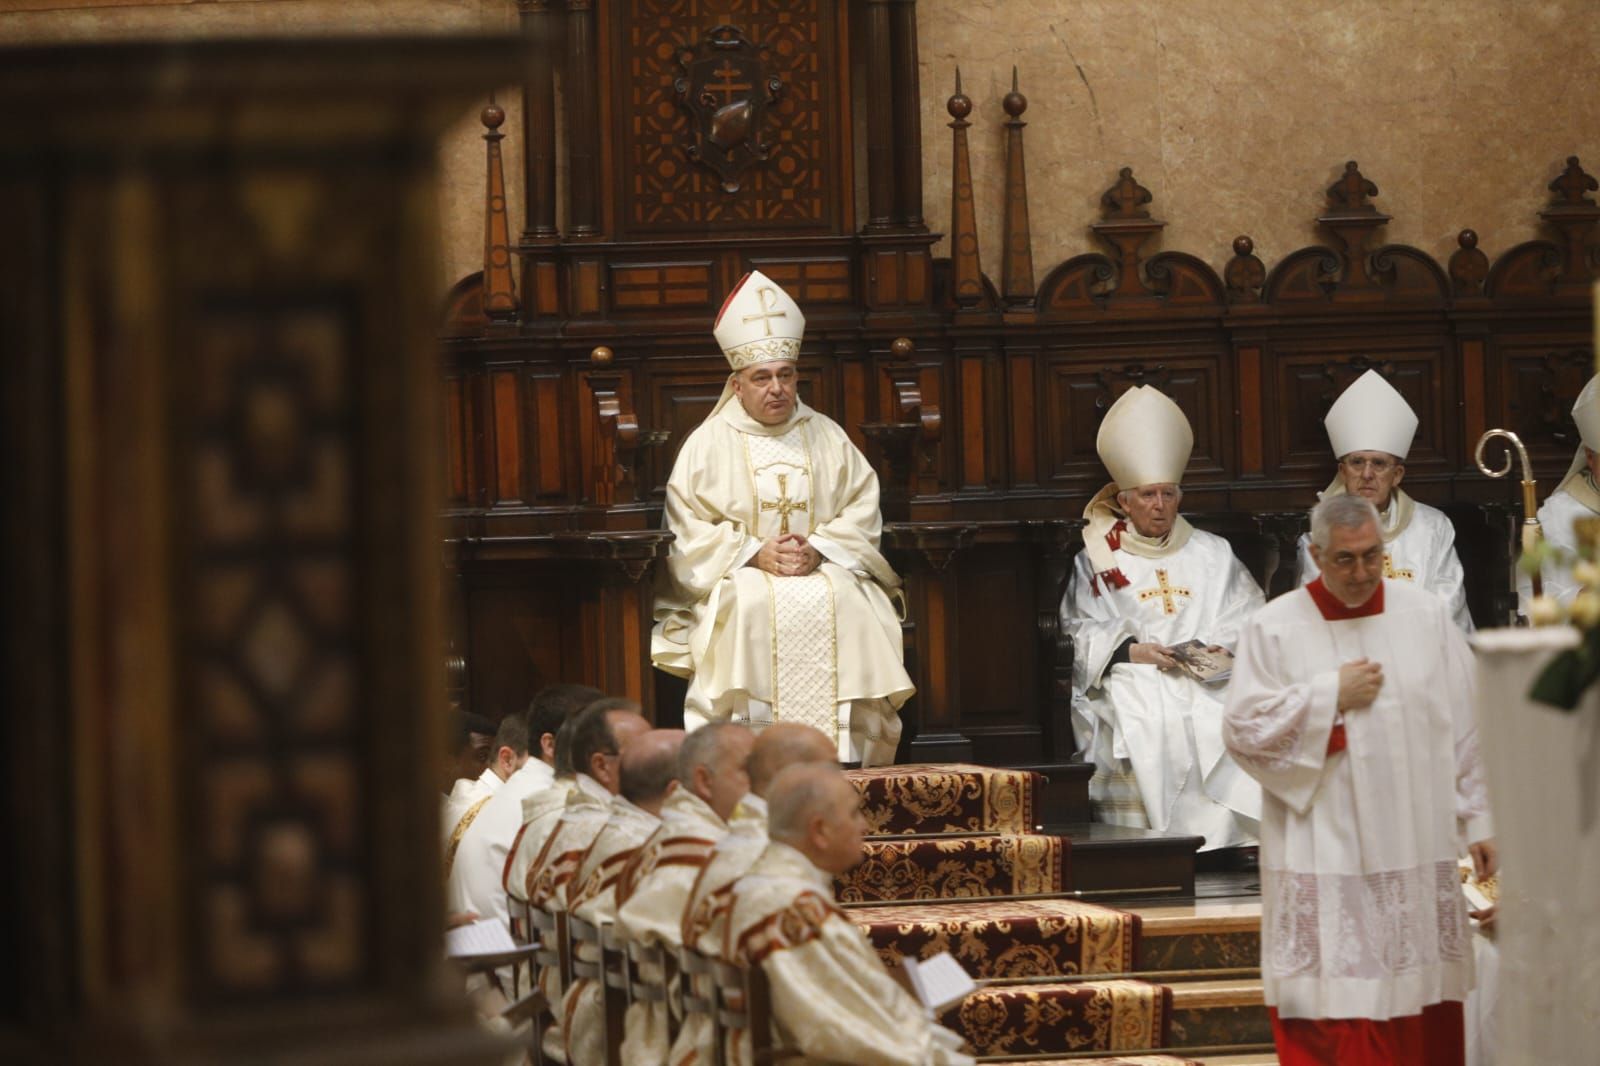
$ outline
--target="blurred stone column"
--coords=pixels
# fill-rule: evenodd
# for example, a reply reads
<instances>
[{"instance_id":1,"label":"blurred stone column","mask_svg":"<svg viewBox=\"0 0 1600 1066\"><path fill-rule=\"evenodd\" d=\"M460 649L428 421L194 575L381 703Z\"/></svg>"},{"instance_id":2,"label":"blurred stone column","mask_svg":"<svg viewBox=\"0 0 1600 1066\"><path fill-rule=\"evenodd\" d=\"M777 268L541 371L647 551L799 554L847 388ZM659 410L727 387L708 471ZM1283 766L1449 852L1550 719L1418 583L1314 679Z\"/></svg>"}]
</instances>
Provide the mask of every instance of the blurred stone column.
<instances>
[{"instance_id":1,"label":"blurred stone column","mask_svg":"<svg viewBox=\"0 0 1600 1066\"><path fill-rule=\"evenodd\" d=\"M450 38L100 46L0 52L0 365L4 444L5 715L0 720L5 884L0 893L0 1061L488 1063L497 1047L473 1025L440 957L441 891L436 820L444 731L443 649L438 629L439 378L432 336L443 289L437 276L434 160L440 131L522 73L515 40Z\"/></svg>"}]
</instances>

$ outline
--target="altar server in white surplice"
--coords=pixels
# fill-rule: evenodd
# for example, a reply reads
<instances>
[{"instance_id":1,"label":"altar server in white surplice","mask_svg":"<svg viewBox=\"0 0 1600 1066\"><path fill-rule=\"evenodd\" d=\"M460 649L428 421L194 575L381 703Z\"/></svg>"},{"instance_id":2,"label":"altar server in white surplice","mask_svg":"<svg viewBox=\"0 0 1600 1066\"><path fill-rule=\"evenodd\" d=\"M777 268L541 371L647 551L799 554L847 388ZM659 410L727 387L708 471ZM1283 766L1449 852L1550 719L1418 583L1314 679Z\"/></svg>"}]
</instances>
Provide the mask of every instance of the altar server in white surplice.
<instances>
[{"instance_id":1,"label":"altar server in white surplice","mask_svg":"<svg viewBox=\"0 0 1600 1066\"><path fill-rule=\"evenodd\" d=\"M832 879L860 862L865 825L859 793L836 767L816 763L791 767L778 774L768 798L770 843L733 889L727 944L730 955L745 967L761 967L770 985L773 1045L800 1052L792 1061L807 1064L849 1063L855 1066L943 1066L974 1061L960 1052L961 1038L933 1021L917 1001L893 978L863 932L835 903ZM736 1061L750 1062L746 1044Z\"/></svg>"},{"instance_id":2,"label":"altar server in white surplice","mask_svg":"<svg viewBox=\"0 0 1600 1066\"><path fill-rule=\"evenodd\" d=\"M523 823L523 800L552 786L555 774L553 759L547 760L542 750L539 756L528 758L472 815L457 822L458 835L454 835L452 859L447 868L446 900L451 912L468 912L509 921L509 907L502 881L506 863ZM548 686L535 695L529 710L530 730L536 730L538 721L574 713L602 694L584 685L558 684Z\"/></svg>"},{"instance_id":3,"label":"altar server in white surplice","mask_svg":"<svg viewBox=\"0 0 1600 1066\"><path fill-rule=\"evenodd\" d=\"M1568 471L1539 509L1537 515L1544 539L1552 546L1574 557L1578 546L1573 524L1578 519L1600 517L1600 376L1590 378L1581 391L1571 412L1581 440ZM1542 567L1542 593L1568 606L1581 588L1573 577L1568 563L1550 563ZM1527 617L1532 591L1529 576L1518 572L1519 611Z\"/></svg>"},{"instance_id":4,"label":"altar server in white surplice","mask_svg":"<svg viewBox=\"0 0 1600 1066\"><path fill-rule=\"evenodd\" d=\"M1339 470L1321 498L1344 493L1359 495L1369 500L1379 512L1385 550L1384 571L1385 579L1408 581L1441 597L1454 621L1465 633L1474 629L1466 602L1463 568L1455 550L1454 526L1440 510L1416 501L1399 487L1405 472L1404 464L1420 421L1399 392L1374 370L1367 370L1346 389L1330 409L1324 421ZM1319 575L1319 569L1310 551L1310 537L1304 534L1299 541L1299 581L1303 586Z\"/></svg>"},{"instance_id":5,"label":"altar server in white surplice","mask_svg":"<svg viewBox=\"0 0 1600 1066\"><path fill-rule=\"evenodd\" d=\"M617 884L617 928L624 940L648 946L659 946L672 958L681 945L682 919L690 889L716 844L727 832L727 819L748 790L747 762L753 742L753 731L732 723L710 723L689 736L679 751L677 773L679 784L661 809L661 825L628 861ZM669 1010L682 1014L675 996L670 1004L639 997L627 1009L621 1059L624 1066L659 1066L669 1060ZM651 980L661 980L664 974L649 974Z\"/></svg>"},{"instance_id":6,"label":"altar server in white surplice","mask_svg":"<svg viewBox=\"0 0 1600 1066\"><path fill-rule=\"evenodd\" d=\"M1190 640L1230 648L1243 621L1264 602L1260 588L1223 539L1194 528L1177 512L1182 494L1179 484L1193 446L1193 433L1181 409L1155 387L1140 386L1125 392L1106 414L1097 436L1097 451L1115 481L1100 491L1085 509L1084 549L1078 556L1061 609L1062 630L1073 639L1073 725L1081 759L1095 764L1089 795L1096 820L1205 838L1202 851L1253 844L1260 811L1260 788L1234 764L1223 747L1220 728L1225 680L1202 684L1181 670L1167 649Z\"/></svg>"},{"instance_id":7,"label":"altar server in white surplice","mask_svg":"<svg viewBox=\"0 0 1600 1066\"><path fill-rule=\"evenodd\" d=\"M634 738L622 748L620 763L620 794L612 800L610 816L579 863L566 895L568 913L597 927L615 921L621 874L639 847L660 827L662 809L670 792L676 792L678 754L685 737L683 730L654 730ZM566 1043L567 1062L573 1066L599 1065L606 1061L606 1023L603 990L598 980L580 976L563 992L562 1029ZM592 945L574 943L575 958L597 964L601 958Z\"/></svg>"},{"instance_id":8,"label":"altar server in white surplice","mask_svg":"<svg viewBox=\"0 0 1600 1066\"><path fill-rule=\"evenodd\" d=\"M652 648L654 666L689 680L684 719L689 730L707 721L736 720L756 726L782 719L810 724L837 738L840 759L869 765L892 762L900 733L898 710L914 690L903 664L902 636L892 597L899 598L900 580L881 554L878 478L840 426L798 399L796 366L805 323L799 308L778 285L757 271L740 280L719 315L713 332L733 371L715 409L685 440L667 484L665 522L675 536L657 593Z\"/></svg>"},{"instance_id":9,"label":"altar server in white surplice","mask_svg":"<svg viewBox=\"0 0 1600 1066\"><path fill-rule=\"evenodd\" d=\"M1463 1038L1461 1002L1473 985L1473 952L1457 865L1458 848L1470 851L1480 876L1492 875L1496 863L1473 718L1472 656L1444 601L1407 581L1383 579L1385 552L1376 510L1361 496L1341 495L1322 501L1313 512L1312 535L1322 576L1269 604L1249 621L1241 635L1225 721L1227 746L1266 790L1260 849L1263 983L1282 1062L1460 1064Z\"/></svg>"}]
</instances>

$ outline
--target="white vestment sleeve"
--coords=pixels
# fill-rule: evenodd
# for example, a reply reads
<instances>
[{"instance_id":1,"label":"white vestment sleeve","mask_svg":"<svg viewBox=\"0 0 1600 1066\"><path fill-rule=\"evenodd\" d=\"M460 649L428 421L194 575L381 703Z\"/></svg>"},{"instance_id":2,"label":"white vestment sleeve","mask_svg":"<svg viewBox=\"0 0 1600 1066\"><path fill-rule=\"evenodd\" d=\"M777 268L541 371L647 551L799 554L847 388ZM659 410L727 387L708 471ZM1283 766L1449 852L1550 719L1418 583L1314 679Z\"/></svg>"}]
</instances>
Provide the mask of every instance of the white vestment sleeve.
<instances>
[{"instance_id":1,"label":"white vestment sleeve","mask_svg":"<svg viewBox=\"0 0 1600 1066\"><path fill-rule=\"evenodd\" d=\"M1305 813L1319 788L1327 760L1327 746L1337 712L1338 670L1321 671L1308 682L1286 684L1278 660L1281 651L1275 638L1258 625L1248 625L1240 639L1222 724L1224 742L1242 768L1297 813Z\"/></svg>"},{"instance_id":2,"label":"white vestment sleeve","mask_svg":"<svg viewBox=\"0 0 1600 1066\"><path fill-rule=\"evenodd\" d=\"M824 922L819 936L805 943L772 952L761 962L770 983L773 1019L785 1045L802 1049L808 1059L862 1066L928 1066L962 1060L932 1038L931 1024L918 1004L889 975L857 927L837 915Z\"/></svg>"},{"instance_id":3,"label":"white vestment sleeve","mask_svg":"<svg viewBox=\"0 0 1600 1066\"><path fill-rule=\"evenodd\" d=\"M1466 843L1475 843L1493 837L1486 785L1484 780L1474 713L1475 699L1474 686L1475 668L1471 651L1459 629L1452 625L1441 626L1440 642L1446 682L1451 688L1449 703L1451 709L1456 761L1456 815L1462 836Z\"/></svg>"},{"instance_id":4,"label":"white vestment sleeve","mask_svg":"<svg viewBox=\"0 0 1600 1066\"><path fill-rule=\"evenodd\" d=\"M1252 614L1266 602L1261 588L1247 569L1234 557L1230 555L1231 574L1226 593L1226 602L1216 617L1214 632L1198 634L1201 639L1233 649L1238 641L1240 630Z\"/></svg>"},{"instance_id":5,"label":"white vestment sleeve","mask_svg":"<svg viewBox=\"0 0 1600 1066\"><path fill-rule=\"evenodd\" d=\"M1127 639L1138 637L1132 622L1117 613L1107 597L1095 594L1087 556L1080 552L1075 563L1072 577L1060 611L1061 631L1073 641L1073 673L1075 691L1084 692L1101 687L1111 656Z\"/></svg>"},{"instance_id":6,"label":"white vestment sleeve","mask_svg":"<svg viewBox=\"0 0 1600 1066\"><path fill-rule=\"evenodd\" d=\"M1454 526L1447 520L1442 522L1432 547L1435 556L1429 562L1429 590L1439 596L1446 604L1454 624L1464 633L1473 633L1474 626L1466 600L1464 570L1454 546Z\"/></svg>"}]
</instances>

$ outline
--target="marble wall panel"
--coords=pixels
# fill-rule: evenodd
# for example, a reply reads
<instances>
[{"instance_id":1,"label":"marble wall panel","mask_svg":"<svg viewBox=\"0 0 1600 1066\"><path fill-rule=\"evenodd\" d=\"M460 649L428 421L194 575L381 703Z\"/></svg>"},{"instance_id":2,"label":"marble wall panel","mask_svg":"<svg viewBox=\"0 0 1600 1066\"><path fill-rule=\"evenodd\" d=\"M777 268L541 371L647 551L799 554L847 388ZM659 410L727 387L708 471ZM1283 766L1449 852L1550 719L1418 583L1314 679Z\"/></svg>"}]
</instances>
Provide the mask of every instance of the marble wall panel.
<instances>
[{"instance_id":1,"label":"marble wall panel","mask_svg":"<svg viewBox=\"0 0 1600 1066\"><path fill-rule=\"evenodd\" d=\"M972 154L984 261L996 274L1003 174L1001 101L1015 63L1029 104L1026 137L1036 273L1095 245L1088 231L1100 195L1126 164L1155 196L1154 215L1169 222L1158 248L1187 251L1222 267L1233 236L1248 231L1266 262L1321 239L1312 221L1345 160L1354 158L1380 189L1379 208L1396 217L1379 240L1416 245L1443 261L1461 227L1476 228L1490 256L1535 234L1547 183L1574 152L1593 170L1600 166L1600 89L1594 78L1600 31L1591 0L1510 3L1497 0L1194 0L918 0L928 215L942 229L949 226L949 118L944 107L958 62L973 106Z\"/></svg>"}]
</instances>

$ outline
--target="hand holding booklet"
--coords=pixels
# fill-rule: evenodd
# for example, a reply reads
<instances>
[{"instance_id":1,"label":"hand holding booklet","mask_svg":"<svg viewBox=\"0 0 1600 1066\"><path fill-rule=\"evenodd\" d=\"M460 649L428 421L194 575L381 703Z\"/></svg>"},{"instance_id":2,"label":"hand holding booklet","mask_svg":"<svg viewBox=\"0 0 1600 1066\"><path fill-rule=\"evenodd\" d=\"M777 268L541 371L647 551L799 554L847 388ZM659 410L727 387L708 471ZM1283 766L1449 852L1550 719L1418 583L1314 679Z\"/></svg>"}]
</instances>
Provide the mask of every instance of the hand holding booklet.
<instances>
[{"instance_id":1,"label":"hand holding booklet","mask_svg":"<svg viewBox=\"0 0 1600 1066\"><path fill-rule=\"evenodd\" d=\"M505 922L499 919L487 918L449 930L446 934L446 956L456 958L478 955L493 955L509 953L518 950L510 935Z\"/></svg>"},{"instance_id":2,"label":"hand holding booklet","mask_svg":"<svg viewBox=\"0 0 1600 1066\"><path fill-rule=\"evenodd\" d=\"M943 952L921 962L909 956L902 956L902 964L910 983L918 998L931 1016L958 1002L977 988L976 984L949 952Z\"/></svg>"},{"instance_id":3,"label":"hand holding booklet","mask_svg":"<svg viewBox=\"0 0 1600 1066\"><path fill-rule=\"evenodd\" d=\"M1225 647L1207 644L1197 639L1191 640L1168 647L1167 652L1174 658L1185 673L1201 683L1221 683L1231 678L1234 655Z\"/></svg>"}]
</instances>

